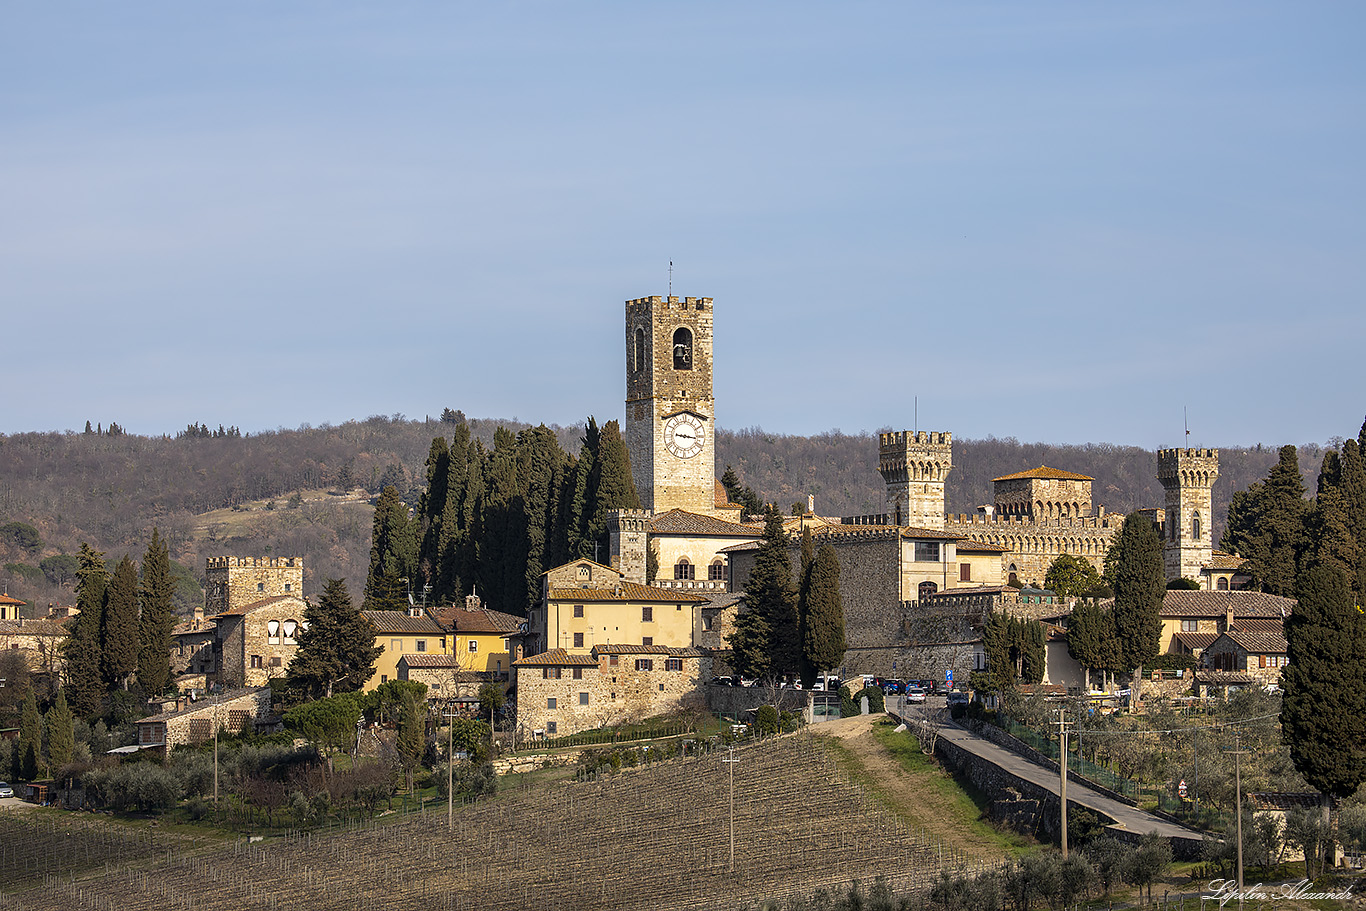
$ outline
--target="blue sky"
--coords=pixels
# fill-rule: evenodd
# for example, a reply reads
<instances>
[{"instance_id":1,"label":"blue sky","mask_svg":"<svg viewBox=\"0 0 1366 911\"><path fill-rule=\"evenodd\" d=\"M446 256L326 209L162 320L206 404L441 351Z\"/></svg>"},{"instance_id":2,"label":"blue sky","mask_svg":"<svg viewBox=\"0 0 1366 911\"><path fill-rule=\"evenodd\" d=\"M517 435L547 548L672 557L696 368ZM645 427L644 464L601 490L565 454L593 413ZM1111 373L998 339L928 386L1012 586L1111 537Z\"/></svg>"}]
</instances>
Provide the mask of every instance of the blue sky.
<instances>
[{"instance_id":1,"label":"blue sky","mask_svg":"<svg viewBox=\"0 0 1366 911\"><path fill-rule=\"evenodd\" d=\"M0 432L81 428L86 420L169 434L196 420L253 430L458 408L471 415L562 423L622 416L624 300L667 291L671 259L674 293L715 298L718 424L793 433L913 426L963 437L1179 445L1186 407L1195 445L1308 442L1356 432L1366 411L1361 350L1366 337L1366 57L1359 48L1366 12L1354 4L293 3L7 3L0 35L0 296L9 358Z\"/></svg>"}]
</instances>

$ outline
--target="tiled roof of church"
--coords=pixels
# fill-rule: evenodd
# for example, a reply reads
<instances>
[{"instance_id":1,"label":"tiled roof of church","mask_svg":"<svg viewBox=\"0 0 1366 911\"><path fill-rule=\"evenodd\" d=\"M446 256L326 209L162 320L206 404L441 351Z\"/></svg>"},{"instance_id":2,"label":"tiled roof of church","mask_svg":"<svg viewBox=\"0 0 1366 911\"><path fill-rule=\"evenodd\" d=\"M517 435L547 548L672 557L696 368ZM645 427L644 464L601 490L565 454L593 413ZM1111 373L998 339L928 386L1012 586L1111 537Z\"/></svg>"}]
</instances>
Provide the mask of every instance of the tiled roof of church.
<instances>
[{"instance_id":1,"label":"tiled roof of church","mask_svg":"<svg viewBox=\"0 0 1366 911\"><path fill-rule=\"evenodd\" d=\"M1245 559L1222 551L1214 550L1211 555L1211 559L1209 563L1205 564L1204 568L1214 570L1222 570L1237 569L1243 565L1246 561Z\"/></svg>"},{"instance_id":2,"label":"tiled roof of church","mask_svg":"<svg viewBox=\"0 0 1366 911\"><path fill-rule=\"evenodd\" d=\"M742 537L759 537L762 533L762 525L743 525L675 508L655 516L649 521L649 534L672 533Z\"/></svg>"},{"instance_id":3,"label":"tiled roof of church","mask_svg":"<svg viewBox=\"0 0 1366 911\"><path fill-rule=\"evenodd\" d=\"M551 600L585 602L603 601L692 602L707 602L707 598L677 590L660 588L623 581L618 586L608 589L596 588L551 588L549 596Z\"/></svg>"},{"instance_id":4,"label":"tiled roof of church","mask_svg":"<svg viewBox=\"0 0 1366 911\"><path fill-rule=\"evenodd\" d=\"M1166 617L1224 617L1230 610L1236 619L1256 618L1276 619L1288 617L1297 602L1293 599L1258 592L1240 591L1169 590L1164 593L1163 605L1159 608L1159 615ZM1101 605L1113 606L1113 599L1106 599Z\"/></svg>"},{"instance_id":5,"label":"tiled roof of church","mask_svg":"<svg viewBox=\"0 0 1366 911\"><path fill-rule=\"evenodd\" d=\"M1080 474L1052 468L1041 465L1039 468L1015 473L995 478L993 482L1022 479L1068 480L1085 481L1092 481L1094 478Z\"/></svg>"}]
</instances>

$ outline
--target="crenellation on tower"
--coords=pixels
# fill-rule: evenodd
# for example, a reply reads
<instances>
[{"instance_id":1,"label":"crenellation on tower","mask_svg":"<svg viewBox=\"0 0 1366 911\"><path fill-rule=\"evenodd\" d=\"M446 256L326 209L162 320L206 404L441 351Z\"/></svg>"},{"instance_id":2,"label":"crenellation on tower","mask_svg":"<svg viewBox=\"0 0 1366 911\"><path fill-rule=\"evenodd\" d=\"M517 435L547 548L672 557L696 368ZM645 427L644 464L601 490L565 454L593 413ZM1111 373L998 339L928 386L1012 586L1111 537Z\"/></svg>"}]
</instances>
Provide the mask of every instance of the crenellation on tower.
<instances>
[{"instance_id":1,"label":"crenellation on tower","mask_svg":"<svg viewBox=\"0 0 1366 911\"><path fill-rule=\"evenodd\" d=\"M1202 569L1212 561L1213 545L1212 537L1213 485L1218 477L1218 449L1194 448L1186 449L1175 448L1158 450L1158 478L1164 487L1166 503L1162 532L1166 575L1169 580L1183 577L1200 581Z\"/></svg>"},{"instance_id":2,"label":"crenellation on tower","mask_svg":"<svg viewBox=\"0 0 1366 911\"><path fill-rule=\"evenodd\" d=\"M899 431L879 433L879 471L886 485L886 506L894 524L936 529L943 528L945 512L945 483L952 466L952 433Z\"/></svg>"},{"instance_id":3,"label":"crenellation on tower","mask_svg":"<svg viewBox=\"0 0 1366 911\"><path fill-rule=\"evenodd\" d=\"M623 574L624 581L647 585L648 563L648 526L652 513L648 510L619 509L608 512L608 519L610 566Z\"/></svg>"},{"instance_id":4,"label":"crenellation on tower","mask_svg":"<svg viewBox=\"0 0 1366 911\"><path fill-rule=\"evenodd\" d=\"M303 596L303 557L252 557L220 556L206 558L205 615L210 617L267 598L285 595Z\"/></svg>"}]
</instances>

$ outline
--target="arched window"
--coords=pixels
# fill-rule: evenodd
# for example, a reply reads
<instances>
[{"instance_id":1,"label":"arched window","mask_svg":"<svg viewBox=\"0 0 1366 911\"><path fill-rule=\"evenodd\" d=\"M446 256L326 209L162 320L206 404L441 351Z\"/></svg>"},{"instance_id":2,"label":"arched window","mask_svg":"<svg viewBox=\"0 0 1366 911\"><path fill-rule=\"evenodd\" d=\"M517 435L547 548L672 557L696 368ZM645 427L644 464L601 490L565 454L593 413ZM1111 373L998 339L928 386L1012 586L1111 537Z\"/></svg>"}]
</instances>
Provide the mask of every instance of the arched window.
<instances>
[{"instance_id":1,"label":"arched window","mask_svg":"<svg viewBox=\"0 0 1366 911\"><path fill-rule=\"evenodd\" d=\"M269 644L279 644L280 621L276 620L269 620L267 624L268 628L268 638Z\"/></svg>"},{"instance_id":2,"label":"arched window","mask_svg":"<svg viewBox=\"0 0 1366 911\"><path fill-rule=\"evenodd\" d=\"M1201 540L1201 523L1199 511L1193 513L1192 522L1192 538L1195 540Z\"/></svg>"},{"instance_id":3,"label":"arched window","mask_svg":"<svg viewBox=\"0 0 1366 911\"><path fill-rule=\"evenodd\" d=\"M937 592L938 588L935 582L929 581L925 581L920 584L918 588L919 599L923 601Z\"/></svg>"},{"instance_id":4,"label":"arched window","mask_svg":"<svg viewBox=\"0 0 1366 911\"><path fill-rule=\"evenodd\" d=\"M674 580L693 580L695 577L695 568L687 557L681 557L674 567Z\"/></svg>"},{"instance_id":5,"label":"arched window","mask_svg":"<svg viewBox=\"0 0 1366 911\"><path fill-rule=\"evenodd\" d=\"M726 571L726 565L723 559L718 557L712 561L708 569L708 579L714 581L723 581L727 578Z\"/></svg>"},{"instance_id":6,"label":"arched window","mask_svg":"<svg viewBox=\"0 0 1366 911\"><path fill-rule=\"evenodd\" d=\"M286 644L293 644L298 627L297 621L293 619L289 619L283 622L283 632Z\"/></svg>"},{"instance_id":7,"label":"arched window","mask_svg":"<svg viewBox=\"0 0 1366 911\"><path fill-rule=\"evenodd\" d=\"M693 335L687 327L681 327L673 334L673 357L675 370L691 370L693 365Z\"/></svg>"},{"instance_id":8,"label":"arched window","mask_svg":"<svg viewBox=\"0 0 1366 911\"><path fill-rule=\"evenodd\" d=\"M639 371L645 369L645 334L643 328L637 327L635 334L634 361L634 370Z\"/></svg>"},{"instance_id":9,"label":"arched window","mask_svg":"<svg viewBox=\"0 0 1366 911\"><path fill-rule=\"evenodd\" d=\"M1229 590L1229 581L1227 577L1221 577L1218 579L1217 586L1218 590L1223 591Z\"/></svg>"}]
</instances>

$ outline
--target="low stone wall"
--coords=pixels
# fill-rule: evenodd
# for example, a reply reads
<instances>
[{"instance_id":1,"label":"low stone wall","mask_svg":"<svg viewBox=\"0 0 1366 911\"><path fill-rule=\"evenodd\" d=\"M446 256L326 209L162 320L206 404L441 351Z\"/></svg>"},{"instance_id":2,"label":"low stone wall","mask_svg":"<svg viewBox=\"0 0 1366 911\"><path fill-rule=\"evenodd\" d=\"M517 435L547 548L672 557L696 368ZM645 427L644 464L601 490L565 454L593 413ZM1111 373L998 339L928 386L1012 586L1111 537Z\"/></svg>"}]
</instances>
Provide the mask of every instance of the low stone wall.
<instances>
[{"instance_id":1,"label":"low stone wall","mask_svg":"<svg viewBox=\"0 0 1366 911\"><path fill-rule=\"evenodd\" d=\"M1055 772L1059 771L1058 763L1002 729L986 722L974 721L968 723L967 727L979 736L1018 755ZM1074 781L1108 797L1134 807L1139 806L1135 800L1101 785L1069 768L1068 781Z\"/></svg>"},{"instance_id":2,"label":"low stone wall","mask_svg":"<svg viewBox=\"0 0 1366 911\"><path fill-rule=\"evenodd\" d=\"M573 748L555 752L518 754L491 760L496 774L501 775L512 773L524 773L546 768L577 764L579 757L586 748Z\"/></svg>"}]
</instances>

